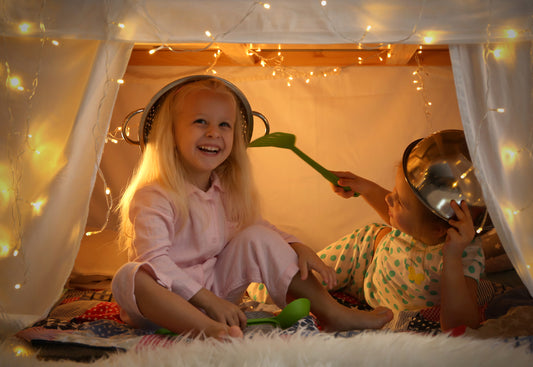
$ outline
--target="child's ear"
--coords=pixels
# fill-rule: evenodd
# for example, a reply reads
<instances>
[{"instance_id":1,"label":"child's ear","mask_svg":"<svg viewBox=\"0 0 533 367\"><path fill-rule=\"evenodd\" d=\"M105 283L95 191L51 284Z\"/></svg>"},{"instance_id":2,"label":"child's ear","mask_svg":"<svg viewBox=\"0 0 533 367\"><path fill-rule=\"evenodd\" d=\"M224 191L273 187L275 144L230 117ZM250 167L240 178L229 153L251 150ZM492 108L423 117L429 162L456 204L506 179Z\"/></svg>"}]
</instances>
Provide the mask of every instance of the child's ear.
<instances>
[{"instance_id":1,"label":"child's ear","mask_svg":"<svg viewBox=\"0 0 533 367\"><path fill-rule=\"evenodd\" d=\"M446 234L447 236L447 231L449 227L443 223L437 222L439 223L433 223L432 228L432 230L436 238L445 238Z\"/></svg>"}]
</instances>

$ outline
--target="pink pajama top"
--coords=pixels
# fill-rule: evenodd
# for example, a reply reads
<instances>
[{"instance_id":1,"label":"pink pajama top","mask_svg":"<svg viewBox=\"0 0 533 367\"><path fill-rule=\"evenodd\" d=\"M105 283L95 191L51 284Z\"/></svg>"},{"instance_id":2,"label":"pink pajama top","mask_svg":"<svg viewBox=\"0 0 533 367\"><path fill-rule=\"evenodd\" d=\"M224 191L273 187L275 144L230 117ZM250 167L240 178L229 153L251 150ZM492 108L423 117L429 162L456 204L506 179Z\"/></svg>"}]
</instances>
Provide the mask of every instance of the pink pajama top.
<instances>
[{"instance_id":1,"label":"pink pajama top","mask_svg":"<svg viewBox=\"0 0 533 367\"><path fill-rule=\"evenodd\" d=\"M236 234L236 225L227 219L221 196L223 189L217 176L213 174L213 182L207 193L190 184L187 187L189 199L189 219L179 216L166 190L156 184L141 188L134 196L130 211L130 218L134 226L135 239L128 253L129 261L137 263L149 263L158 281L161 285L188 300L202 288L206 287L207 278L213 274L217 257ZM260 220L258 224L265 226L275 231L287 242L300 242L297 238L283 232L264 220Z\"/></svg>"}]
</instances>

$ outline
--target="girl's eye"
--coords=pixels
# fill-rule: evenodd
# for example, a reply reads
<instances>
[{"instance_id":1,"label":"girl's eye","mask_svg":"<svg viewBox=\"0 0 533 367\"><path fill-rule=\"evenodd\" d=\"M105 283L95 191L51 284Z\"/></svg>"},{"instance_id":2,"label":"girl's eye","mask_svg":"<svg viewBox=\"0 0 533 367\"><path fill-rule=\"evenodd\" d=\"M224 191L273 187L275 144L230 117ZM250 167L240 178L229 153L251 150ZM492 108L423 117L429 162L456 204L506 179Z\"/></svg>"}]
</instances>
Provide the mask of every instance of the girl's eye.
<instances>
[{"instance_id":1,"label":"girl's eye","mask_svg":"<svg viewBox=\"0 0 533 367\"><path fill-rule=\"evenodd\" d=\"M193 122L195 123L204 124L208 123L203 119L198 119Z\"/></svg>"},{"instance_id":2,"label":"girl's eye","mask_svg":"<svg viewBox=\"0 0 533 367\"><path fill-rule=\"evenodd\" d=\"M224 122L220 123L220 125L221 127L230 128L232 127L230 123L226 122Z\"/></svg>"}]
</instances>

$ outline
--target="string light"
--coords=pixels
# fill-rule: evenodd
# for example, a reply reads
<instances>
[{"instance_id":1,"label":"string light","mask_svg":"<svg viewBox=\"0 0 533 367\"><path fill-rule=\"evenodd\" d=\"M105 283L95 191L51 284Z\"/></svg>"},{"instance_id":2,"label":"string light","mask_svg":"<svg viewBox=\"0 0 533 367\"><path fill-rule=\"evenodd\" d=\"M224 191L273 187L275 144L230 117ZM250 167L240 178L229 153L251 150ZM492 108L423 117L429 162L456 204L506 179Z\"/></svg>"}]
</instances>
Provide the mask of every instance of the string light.
<instances>
[{"instance_id":1,"label":"string light","mask_svg":"<svg viewBox=\"0 0 533 367\"><path fill-rule=\"evenodd\" d=\"M20 31L20 32L24 34L29 33L31 26L31 24L26 22L22 22L24 23L20 23L18 27Z\"/></svg>"},{"instance_id":2,"label":"string light","mask_svg":"<svg viewBox=\"0 0 533 367\"><path fill-rule=\"evenodd\" d=\"M513 29L509 29L505 31L506 36L507 38L511 38L512 39L517 37L518 33Z\"/></svg>"}]
</instances>

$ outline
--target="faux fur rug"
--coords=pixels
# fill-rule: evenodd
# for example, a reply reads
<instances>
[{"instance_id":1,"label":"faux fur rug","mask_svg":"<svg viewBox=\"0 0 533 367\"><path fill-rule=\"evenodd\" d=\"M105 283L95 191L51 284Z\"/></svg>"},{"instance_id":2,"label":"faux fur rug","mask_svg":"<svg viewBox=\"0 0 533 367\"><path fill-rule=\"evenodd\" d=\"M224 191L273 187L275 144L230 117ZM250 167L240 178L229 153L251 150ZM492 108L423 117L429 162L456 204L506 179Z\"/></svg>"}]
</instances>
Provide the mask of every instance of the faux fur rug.
<instances>
[{"instance_id":1,"label":"faux fur rug","mask_svg":"<svg viewBox=\"0 0 533 367\"><path fill-rule=\"evenodd\" d=\"M337 337L324 333L309 335L298 334L281 336L277 333L267 335L257 334L242 340L227 342L193 340L166 346L146 347L112 355L89 364L69 361L41 361L32 356L15 355L7 342L0 347L0 366L89 366L93 367L178 366L342 366L425 366L455 366L480 366L485 367L498 366L529 367L533 366L533 354L529 345L515 347L512 343L506 343L496 339L475 339L468 337L450 337L446 335L427 336L418 334L382 332L365 332L349 338Z\"/></svg>"}]
</instances>

